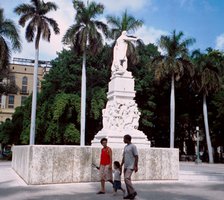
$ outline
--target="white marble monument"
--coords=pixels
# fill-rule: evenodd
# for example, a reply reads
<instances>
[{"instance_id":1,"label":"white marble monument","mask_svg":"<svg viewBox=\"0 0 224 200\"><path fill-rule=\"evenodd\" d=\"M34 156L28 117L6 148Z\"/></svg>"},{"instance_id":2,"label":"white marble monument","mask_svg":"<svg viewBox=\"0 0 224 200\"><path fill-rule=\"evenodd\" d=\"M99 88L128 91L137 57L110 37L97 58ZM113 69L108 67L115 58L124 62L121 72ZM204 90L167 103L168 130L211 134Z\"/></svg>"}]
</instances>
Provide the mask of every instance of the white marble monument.
<instances>
[{"instance_id":1,"label":"white marble monument","mask_svg":"<svg viewBox=\"0 0 224 200\"><path fill-rule=\"evenodd\" d=\"M135 95L134 86L134 80L131 73L127 71L127 60L126 55L127 45L126 40L136 40L136 38L128 38L125 31L118 39L114 51L114 57L112 68L112 74L107 97L108 101L106 107L103 111L103 129L97 134L92 142L92 146L87 146L47 145L37 145L15 146L13 147L12 167L16 172L29 185L41 184L73 183L80 182L99 181L99 171L92 167L92 164L99 165L101 149L100 139L104 137L108 138L108 144L112 147L113 155L113 160L121 161L123 148L124 147L123 138L124 134L131 134L133 143L138 146L139 158L139 169L138 173L133 174L133 180L177 180L179 176L179 150L172 148L167 149L163 148L150 148L150 143L144 133L138 129L140 114L134 99Z\"/></svg>"},{"instance_id":2,"label":"white marble monument","mask_svg":"<svg viewBox=\"0 0 224 200\"><path fill-rule=\"evenodd\" d=\"M134 99L135 95L134 84L134 80L131 72L127 71L127 58L126 54L128 45L127 41L135 41L138 39L134 37L129 37L126 35L126 31L123 31L121 36L117 40L113 52L113 61L111 69L111 80L109 83L109 90L107 94L107 100L106 108L102 110L103 120L103 126L102 130L98 132L92 142L92 146L96 147L101 146L100 141L105 136L108 140L108 145L112 147L124 147L123 136L126 134L130 134L132 137L132 141L139 147L150 147L150 143L147 139L146 135L141 131L138 130L139 121L140 113Z\"/></svg>"}]
</instances>

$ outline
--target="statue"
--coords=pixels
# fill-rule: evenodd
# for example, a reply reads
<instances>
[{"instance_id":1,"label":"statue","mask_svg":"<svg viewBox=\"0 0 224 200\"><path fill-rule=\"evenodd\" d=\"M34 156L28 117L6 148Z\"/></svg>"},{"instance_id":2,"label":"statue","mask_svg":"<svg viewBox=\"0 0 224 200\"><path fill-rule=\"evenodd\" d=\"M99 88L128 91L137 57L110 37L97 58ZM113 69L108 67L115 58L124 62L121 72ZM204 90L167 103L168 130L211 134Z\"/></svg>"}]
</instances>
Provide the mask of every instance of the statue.
<instances>
[{"instance_id":1,"label":"statue","mask_svg":"<svg viewBox=\"0 0 224 200\"><path fill-rule=\"evenodd\" d=\"M128 44L127 41L137 41L138 39L138 38L131 36L127 36L126 34L128 33L125 31L123 31L121 35L116 41L116 43L113 50L113 61L111 69L112 70L112 74L123 74L127 69L127 56L126 56Z\"/></svg>"},{"instance_id":2,"label":"statue","mask_svg":"<svg viewBox=\"0 0 224 200\"><path fill-rule=\"evenodd\" d=\"M135 41L139 40L135 37L126 35L126 31L123 31L120 37L116 41L113 51L113 62L111 68L111 79L109 83L108 91L107 96L108 102L107 100L106 108L102 110L103 123L103 127L95 136L92 142L92 146L100 146L100 140L105 137L107 138L111 146L116 147L123 147L122 137L126 134L130 134L134 140L139 146L144 147L149 147L150 145L146 135L142 131L138 130L139 123L139 119L141 114L138 110L138 107L134 100L135 96L134 83L134 79L131 72L127 70L128 65L127 61L127 57L128 41Z\"/></svg>"}]
</instances>

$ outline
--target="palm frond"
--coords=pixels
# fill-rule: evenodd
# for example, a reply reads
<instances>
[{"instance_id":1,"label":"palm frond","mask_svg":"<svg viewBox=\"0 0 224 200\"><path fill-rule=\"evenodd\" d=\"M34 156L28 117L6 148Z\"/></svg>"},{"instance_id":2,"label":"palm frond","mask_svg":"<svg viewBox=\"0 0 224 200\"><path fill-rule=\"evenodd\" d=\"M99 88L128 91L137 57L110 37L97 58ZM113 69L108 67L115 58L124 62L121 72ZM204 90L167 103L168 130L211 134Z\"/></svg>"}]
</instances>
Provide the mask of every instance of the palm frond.
<instances>
[{"instance_id":1,"label":"palm frond","mask_svg":"<svg viewBox=\"0 0 224 200\"><path fill-rule=\"evenodd\" d=\"M48 18L44 16L43 18L48 22L53 29L55 34L59 34L60 32L60 30L58 24L54 19L50 18Z\"/></svg>"},{"instance_id":2,"label":"palm frond","mask_svg":"<svg viewBox=\"0 0 224 200\"><path fill-rule=\"evenodd\" d=\"M20 19L19 18L19 23L23 28L25 26L26 22L33 18L33 13L32 12L22 15Z\"/></svg>"},{"instance_id":3,"label":"palm frond","mask_svg":"<svg viewBox=\"0 0 224 200\"><path fill-rule=\"evenodd\" d=\"M84 25L76 24L71 26L70 26L68 30L66 32L62 39L62 42L67 45L70 44L76 43L77 38L77 34L79 34L79 33L84 27Z\"/></svg>"},{"instance_id":4,"label":"palm frond","mask_svg":"<svg viewBox=\"0 0 224 200\"><path fill-rule=\"evenodd\" d=\"M37 18L33 18L29 23L26 28L26 31L25 36L27 41L29 42L33 42L36 30L37 30L38 23L36 19Z\"/></svg>"},{"instance_id":5,"label":"palm frond","mask_svg":"<svg viewBox=\"0 0 224 200\"><path fill-rule=\"evenodd\" d=\"M109 36L109 33L108 26L102 22L97 20L95 20L93 21L97 28L97 29L101 30L103 34L107 37Z\"/></svg>"},{"instance_id":6,"label":"palm frond","mask_svg":"<svg viewBox=\"0 0 224 200\"><path fill-rule=\"evenodd\" d=\"M11 53L7 43L1 35L0 36L0 66L1 74L5 74L4 70L5 71L7 71L7 70L9 66L9 62Z\"/></svg>"},{"instance_id":7,"label":"palm frond","mask_svg":"<svg viewBox=\"0 0 224 200\"><path fill-rule=\"evenodd\" d=\"M59 8L58 7L55 3L51 2L44 3L43 1L43 8L41 14L44 15L51 11L55 11Z\"/></svg>"},{"instance_id":8,"label":"palm frond","mask_svg":"<svg viewBox=\"0 0 224 200\"><path fill-rule=\"evenodd\" d=\"M21 43L19 35L19 31L14 22L10 20L6 20L1 24L0 33L1 35L7 38L11 41L12 46L12 50L19 52L21 49Z\"/></svg>"},{"instance_id":9,"label":"palm frond","mask_svg":"<svg viewBox=\"0 0 224 200\"><path fill-rule=\"evenodd\" d=\"M73 2L73 6L76 11L75 20L76 23L70 27L68 29L63 37L62 41L63 43L68 45L69 44L78 52L80 52L86 50L87 48L91 49L91 52L95 52L96 47L102 47L102 37L100 33L99 32L100 29L107 38L109 34L107 26L102 22L94 19L99 15L103 13L104 7L102 4L98 4L94 2L88 2L86 6L82 1L74 0Z\"/></svg>"},{"instance_id":10,"label":"palm frond","mask_svg":"<svg viewBox=\"0 0 224 200\"><path fill-rule=\"evenodd\" d=\"M4 17L3 9L0 9L0 66L1 72L0 74L4 74L7 73L9 65L9 62L11 54L11 50L19 52L21 49L21 44L19 35L19 31L16 26L14 22L12 20L6 19Z\"/></svg>"},{"instance_id":11,"label":"palm frond","mask_svg":"<svg viewBox=\"0 0 224 200\"><path fill-rule=\"evenodd\" d=\"M18 6L14 9L14 12L19 15L27 14L31 13L35 13L35 7L31 6L33 5L26 4L22 4Z\"/></svg>"}]
</instances>

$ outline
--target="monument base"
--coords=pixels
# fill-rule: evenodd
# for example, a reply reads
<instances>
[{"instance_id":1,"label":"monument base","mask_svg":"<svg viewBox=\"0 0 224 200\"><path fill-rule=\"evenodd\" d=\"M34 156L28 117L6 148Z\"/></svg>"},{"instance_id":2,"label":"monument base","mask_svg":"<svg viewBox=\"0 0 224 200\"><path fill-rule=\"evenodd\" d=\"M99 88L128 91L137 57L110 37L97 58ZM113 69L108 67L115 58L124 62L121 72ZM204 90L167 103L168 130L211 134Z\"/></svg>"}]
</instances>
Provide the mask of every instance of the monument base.
<instances>
[{"instance_id":1,"label":"monument base","mask_svg":"<svg viewBox=\"0 0 224 200\"><path fill-rule=\"evenodd\" d=\"M129 130L115 130L103 129L97 133L91 143L91 146L96 147L101 147L101 145L100 141L102 138L106 138L108 139L108 143L107 143L109 147L118 147L123 148L125 145L123 141L123 140L124 135L128 134L131 135L132 139L132 143L133 143L139 148L149 148L150 146L150 141L148 141L147 136L141 131L135 129Z\"/></svg>"},{"instance_id":2,"label":"monument base","mask_svg":"<svg viewBox=\"0 0 224 200\"><path fill-rule=\"evenodd\" d=\"M14 146L13 150L12 167L25 182L30 185L39 184L73 183L78 182L86 182L99 181L99 171L91 164L99 165L101 148L88 146L84 147L77 146L55 145L28 145L26 146ZM138 148L139 158L139 172L133 174L132 180L177 180L179 175L179 149L155 148ZM121 162L122 156L123 148L112 148L113 154L113 161L117 160Z\"/></svg>"}]
</instances>

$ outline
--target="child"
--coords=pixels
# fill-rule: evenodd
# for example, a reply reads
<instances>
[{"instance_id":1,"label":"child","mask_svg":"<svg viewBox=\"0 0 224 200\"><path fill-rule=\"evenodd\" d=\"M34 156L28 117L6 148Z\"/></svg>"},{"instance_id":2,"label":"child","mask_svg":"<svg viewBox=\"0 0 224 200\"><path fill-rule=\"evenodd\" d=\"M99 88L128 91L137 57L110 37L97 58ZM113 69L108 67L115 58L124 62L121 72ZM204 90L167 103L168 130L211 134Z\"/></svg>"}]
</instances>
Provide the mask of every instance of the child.
<instances>
[{"instance_id":1,"label":"child","mask_svg":"<svg viewBox=\"0 0 224 200\"><path fill-rule=\"evenodd\" d=\"M116 195L118 189L119 191L119 189L122 190L124 196L125 195L125 191L121 186L121 167L119 162L118 161L114 161L114 172L113 170L114 174L114 183L113 185L114 191L113 195Z\"/></svg>"}]
</instances>

